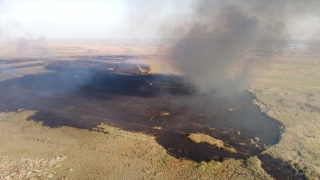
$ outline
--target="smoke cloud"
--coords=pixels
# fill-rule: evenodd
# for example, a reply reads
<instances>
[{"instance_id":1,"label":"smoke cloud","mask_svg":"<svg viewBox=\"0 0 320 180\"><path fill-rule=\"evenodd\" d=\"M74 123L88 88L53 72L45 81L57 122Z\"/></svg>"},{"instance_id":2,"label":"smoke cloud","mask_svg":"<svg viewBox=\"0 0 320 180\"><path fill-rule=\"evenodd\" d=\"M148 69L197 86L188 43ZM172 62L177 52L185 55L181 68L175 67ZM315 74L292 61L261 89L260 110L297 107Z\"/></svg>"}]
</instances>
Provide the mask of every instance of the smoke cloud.
<instances>
[{"instance_id":1,"label":"smoke cloud","mask_svg":"<svg viewBox=\"0 0 320 180\"><path fill-rule=\"evenodd\" d=\"M239 57L240 52L248 48L258 47L264 44L260 42L272 41L281 46L280 41L273 40L279 40L288 39L290 31L289 26L290 22L296 17L305 14L311 14L316 15L319 9L319 1L310 1L306 2L281 0L283 1L252 1L248 0L238 1L213 1L204 0L200 1L194 1L193 6L195 7L192 13L192 19L185 28L189 28L183 31L175 36L180 38L175 43L183 47L177 52L173 51L172 56L176 67L184 73L189 80L198 86L200 91L205 93L214 92L221 94L226 94L233 93L245 90L249 83L254 78L250 68L250 64L244 62L240 62ZM235 66L239 66L241 63L245 63L239 71L233 72ZM173 31L173 36L177 31Z\"/></svg>"},{"instance_id":2,"label":"smoke cloud","mask_svg":"<svg viewBox=\"0 0 320 180\"><path fill-rule=\"evenodd\" d=\"M34 38L29 35L26 35L19 38L11 38L0 41L0 47L2 48L0 53L0 57L3 59L7 59L26 58L37 58L40 60L59 60L60 58L53 53L50 48L47 41L43 36L38 38Z\"/></svg>"},{"instance_id":3,"label":"smoke cloud","mask_svg":"<svg viewBox=\"0 0 320 180\"><path fill-rule=\"evenodd\" d=\"M1 49L0 54L0 58L4 59L27 58L42 58L42 60L57 60L60 58L55 55L50 49L46 38L42 36L36 39L30 32L28 32L20 22L14 18L4 16L7 13L2 6L0 13L1 21L0 22L0 47ZM5 1L1 1L0 5L6 6ZM3 15L4 17L1 17Z\"/></svg>"},{"instance_id":4,"label":"smoke cloud","mask_svg":"<svg viewBox=\"0 0 320 180\"><path fill-rule=\"evenodd\" d=\"M23 55L23 57L31 57L42 58L42 60L59 60L60 58L53 53L49 48L47 40L43 36L36 39L32 38L19 38L14 41L15 45L15 48L16 52Z\"/></svg>"},{"instance_id":5,"label":"smoke cloud","mask_svg":"<svg viewBox=\"0 0 320 180\"><path fill-rule=\"evenodd\" d=\"M291 0L236 0L199 0L188 3L183 2L184 8L179 7L180 0L176 3L170 2L173 8L170 15L166 17L161 16L162 23L158 26L158 32L161 37L169 37L174 38L175 43L178 48L171 53L172 65L183 73L188 80L196 85L201 93L209 93L228 94L245 90L249 84L254 78L251 72L252 70L249 63L244 60L240 61L240 53L249 48L265 48L267 40L280 47L286 42L281 40L290 39L291 31L291 24L298 18L310 16L319 17L320 7L320 2L316 0L303 1ZM136 16L140 22L146 22L146 24L139 24L144 30L151 20L153 28L155 22L148 16L147 21L143 21L144 13L154 14L156 11L148 12L145 8L141 8L140 11L136 9L139 15L130 14L130 21L137 22L133 20ZM159 7L159 12L163 12L166 7ZM182 13L178 14L174 10L175 8ZM134 29L137 29L137 23L134 23ZM235 67L239 70L234 71Z\"/></svg>"}]
</instances>

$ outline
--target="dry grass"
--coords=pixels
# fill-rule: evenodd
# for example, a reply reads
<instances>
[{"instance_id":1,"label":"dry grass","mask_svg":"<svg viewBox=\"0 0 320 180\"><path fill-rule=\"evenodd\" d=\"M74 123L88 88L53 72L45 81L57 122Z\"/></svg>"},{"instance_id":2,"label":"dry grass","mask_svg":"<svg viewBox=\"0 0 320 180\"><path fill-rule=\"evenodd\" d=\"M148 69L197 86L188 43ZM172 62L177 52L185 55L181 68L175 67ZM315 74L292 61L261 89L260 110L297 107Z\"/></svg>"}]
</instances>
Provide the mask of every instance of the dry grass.
<instances>
[{"instance_id":1,"label":"dry grass","mask_svg":"<svg viewBox=\"0 0 320 180\"><path fill-rule=\"evenodd\" d=\"M196 143L206 143L210 145L215 146L215 147L223 149L225 151L232 153L236 153L237 151L232 147L231 147L223 142L222 140L218 139L215 138L204 134L198 133L192 133L188 136L187 136L189 139Z\"/></svg>"},{"instance_id":2,"label":"dry grass","mask_svg":"<svg viewBox=\"0 0 320 180\"><path fill-rule=\"evenodd\" d=\"M0 124L2 134L0 138L0 142L3 148L0 149L0 164L4 164L7 162L20 162L21 158L29 159L35 161L38 159L49 160L53 158L62 156L68 158L60 163L55 163L56 167L50 169L51 173L55 178L66 177L70 179L110 179L147 178L156 177L160 175L167 162L175 162L174 158L167 155L164 149L155 142L153 137L138 133L132 133L103 125L101 127L107 134L99 132L78 129L67 127L54 128L44 127L40 123L23 120L34 113L31 111L24 111L20 113L1 113ZM36 172L46 168L46 165L33 166L26 164L23 168ZM13 179L20 177L16 172L22 170L10 171L3 168L3 174L14 177ZM49 174L39 174L39 179L47 179ZM155 167L153 164L159 164Z\"/></svg>"},{"instance_id":3,"label":"dry grass","mask_svg":"<svg viewBox=\"0 0 320 180\"><path fill-rule=\"evenodd\" d=\"M42 66L32 66L34 67L18 68L13 69L15 70L9 69L11 70L6 70L0 71L0 82L3 81L15 78L17 78L18 75L24 75L35 74L39 74L52 72L54 71L46 69Z\"/></svg>"},{"instance_id":4,"label":"dry grass","mask_svg":"<svg viewBox=\"0 0 320 180\"><path fill-rule=\"evenodd\" d=\"M280 55L269 60L265 67L257 66L257 70L260 77L252 86L251 92L256 96L257 100L255 103L259 105L263 112L266 106L270 109L267 115L280 121L285 125L285 130L279 143L269 148L266 152L276 158L279 158L291 164L297 169L304 171L309 179L320 179L320 101L320 56L319 52L320 44L313 44L311 49L307 51L308 54L295 55L285 54Z\"/></svg>"},{"instance_id":5,"label":"dry grass","mask_svg":"<svg viewBox=\"0 0 320 180\"><path fill-rule=\"evenodd\" d=\"M265 173L264 169L261 168L261 161L255 156L248 158L245 163L246 164L246 168L248 168L255 176L256 174L257 179L271 179L273 178L269 175Z\"/></svg>"},{"instance_id":6,"label":"dry grass","mask_svg":"<svg viewBox=\"0 0 320 180\"><path fill-rule=\"evenodd\" d=\"M154 141L154 137L138 133L128 132L104 125L97 127L107 133L77 129L69 127L51 128L45 127L40 123L24 120L35 112L32 111L23 111L19 113L0 113L0 126L1 130L0 143L0 172L14 179L26 177L33 177L36 173L40 179L52 178L87 179L271 179L261 167L261 162L256 157L252 157L245 161L230 159L220 162L213 161L196 163L188 160L179 160L168 155L164 149ZM265 152L292 164L296 168L304 171L308 179L320 179L320 72L320 62L319 45L314 44L307 54L296 55L284 54L268 59L261 58L251 62L250 66L254 67L257 79L251 86L251 91L257 98L256 102L260 107L264 112L267 106L270 110L267 115L284 123L285 131L280 142L276 145L269 148ZM167 55L170 49L166 47L159 47L153 46L148 49L144 46L124 46L120 43L100 41L77 41L73 42L55 41L48 44L53 53L64 59L74 59L69 56L77 56L129 54L140 56L147 64L151 65L151 73L179 73L168 64L170 59ZM0 57L12 58L26 55L15 53L14 43L2 45ZM49 71L40 66L25 68L17 68L20 74L45 73ZM0 81L17 77L2 71L0 75ZM51 165L44 163L58 157L67 157L62 161L57 161ZM19 170L30 176L22 176L18 172L20 166L14 166L17 162L26 165ZM221 146L221 142L217 140L212 144L217 144L217 147L229 147ZM206 136L202 142L211 143ZM37 163L44 164L38 166Z\"/></svg>"},{"instance_id":7,"label":"dry grass","mask_svg":"<svg viewBox=\"0 0 320 180\"><path fill-rule=\"evenodd\" d=\"M240 160L228 159L222 162L213 161L196 163L189 160L177 159L167 154L165 150L154 140L154 137L139 133L133 133L109 126L103 124L97 127L97 131L92 131L67 127L51 128L43 126L41 122L28 121L24 120L35 112L33 111L22 111L18 113L11 112L9 113L0 113L0 125L1 131L0 142L1 146L0 151L0 175L9 179L16 179L20 178L25 179L35 177L41 179L45 179L52 178L57 179L61 178L76 179L213 179L252 179L263 176L264 172L254 172L246 167L246 162Z\"/></svg>"},{"instance_id":8,"label":"dry grass","mask_svg":"<svg viewBox=\"0 0 320 180\"><path fill-rule=\"evenodd\" d=\"M223 148L224 146L224 145L223 141L207 135L199 133L193 133L189 135L188 138L193 141L197 143L205 143L215 146L219 148Z\"/></svg>"}]
</instances>

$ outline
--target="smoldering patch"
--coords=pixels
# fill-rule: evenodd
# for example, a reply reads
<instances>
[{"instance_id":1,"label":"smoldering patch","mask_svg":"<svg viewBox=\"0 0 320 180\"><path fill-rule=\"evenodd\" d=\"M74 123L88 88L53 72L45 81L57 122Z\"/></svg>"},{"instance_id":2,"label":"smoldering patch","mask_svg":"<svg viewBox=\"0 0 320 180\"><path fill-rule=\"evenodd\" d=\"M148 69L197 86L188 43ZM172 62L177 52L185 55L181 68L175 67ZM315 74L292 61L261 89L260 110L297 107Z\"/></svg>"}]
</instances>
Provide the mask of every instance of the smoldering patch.
<instances>
[{"instance_id":1,"label":"smoldering patch","mask_svg":"<svg viewBox=\"0 0 320 180\"><path fill-rule=\"evenodd\" d=\"M249 93L244 93L227 98L219 96L196 93L193 84L187 84L182 77L171 75L161 75L141 74L138 65L122 63L106 63L87 61L72 62L68 61L53 62L46 67L57 72L37 75L27 75L22 78L17 78L1 82L0 87L1 94L7 95L0 97L0 111L17 111L21 109L28 109L37 111L29 120L41 121L43 125L53 127L68 126L85 129L94 130L102 124L117 127L128 131L139 132L154 136L156 141L165 148L168 154L178 158L187 158L198 162L211 160L222 161L229 158L244 159L261 153L267 146L277 143L280 135L280 123L267 117L259 111L259 108L251 103L253 98ZM108 71L108 68L114 68L114 71ZM265 162L264 166L268 167L268 162Z\"/></svg>"},{"instance_id":2,"label":"smoldering patch","mask_svg":"<svg viewBox=\"0 0 320 180\"><path fill-rule=\"evenodd\" d=\"M15 111L22 108L35 110L39 111L32 119L43 121L45 125L53 127L62 126L72 126L91 129L102 123L114 123L125 129L144 132L155 135L161 142L171 142L161 140L167 136L166 132L173 134L183 143L190 143L189 141L185 141L183 137L191 133L207 133L236 145L240 150L238 156L241 157L248 152L252 153L263 149L263 145L270 145L277 141L279 134L279 123L268 119L259 112L257 107L251 104L252 95L244 93L239 96L235 96L233 100L224 98L199 94L195 91L192 84L186 84L182 77L171 75L159 75L141 74L137 65L121 63L107 63L103 66L98 62L83 61L69 62L60 61L49 64L47 68L57 72L40 75L28 75L24 77L1 82L1 93L9 95L2 97L1 110ZM252 137L260 137L259 148L248 149L239 144L246 144L250 147L255 147L249 142ZM210 155L205 158L194 158L194 160L210 160ZM258 126L264 121L268 121L269 126ZM187 153L181 156L189 157ZM115 71L108 71L111 67ZM236 133L242 131L241 136Z\"/></svg>"}]
</instances>

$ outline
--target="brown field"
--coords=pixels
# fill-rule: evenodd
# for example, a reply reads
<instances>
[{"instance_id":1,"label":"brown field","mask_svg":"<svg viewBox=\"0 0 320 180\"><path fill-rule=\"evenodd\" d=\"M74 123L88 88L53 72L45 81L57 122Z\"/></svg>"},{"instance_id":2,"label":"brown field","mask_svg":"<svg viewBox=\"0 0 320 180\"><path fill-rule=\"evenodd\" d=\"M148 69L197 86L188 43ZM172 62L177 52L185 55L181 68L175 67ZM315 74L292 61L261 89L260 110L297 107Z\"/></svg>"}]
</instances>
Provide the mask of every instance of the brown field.
<instances>
[{"instance_id":1,"label":"brown field","mask_svg":"<svg viewBox=\"0 0 320 180\"><path fill-rule=\"evenodd\" d=\"M320 102L320 48L319 44L311 44L311 48L304 54L297 55L293 55L289 53L284 53L272 58L259 79L252 85L250 90L256 97L258 101L268 106L269 110L267 114L271 117L278 120L284 124L285 128L280 142L266 150L266 152L276 158L283 159L291 164L299 170L304 172L309 179L320 179Z\"/></svg>"},{"instance_id":2,"label":"brown field","mask_svg":"<svg viewBox=\"0 0 320 180\"><path fill-rule=\"evenodd\" d=\"M1 131L0 142L0 179L104 179L272 179L261 166L261 161L255 156L243 160L227 159L222 162L214 161L198 163L187 159L178 159L166 153L166 150L155 141L153 136L125 131L120 129L102 124L93 131L62 126L55 128L44 126L38 122L26 119L36 113L32 109L22 110L15 112L0 112L0 127ZM288 163L295 168L297 173L306 175L307 179L320 179L320 65L320 44L310 42L311 48L299 54L292 54L293 50L285 50L281 53L269 57L255 58L249 60L256 76L255 80L248 89L256 98L255 104L259 105L263 112L284 124L283 133L279 143L266 149L263 153ZM150 66L150 73L162 73L181 74L171 66L169 54L173 47L162 45L149 45L122 41L72 41L54 40L43 45L55 55L64 60L74 60L74 57L106 55L133 55L141 57L141 61ZM22 53L16 53L14 42L1 42L0 59L13 60L19 58L38 58L36 63L34 59L29 62L15 62L5 66L0 64L0 80L4 81L22 75L52 72L44 67L47 57L38 57L38 50L30 48ZM8 70L8 66L15 69L15 75Z\"/></svg>"}]
</instances>

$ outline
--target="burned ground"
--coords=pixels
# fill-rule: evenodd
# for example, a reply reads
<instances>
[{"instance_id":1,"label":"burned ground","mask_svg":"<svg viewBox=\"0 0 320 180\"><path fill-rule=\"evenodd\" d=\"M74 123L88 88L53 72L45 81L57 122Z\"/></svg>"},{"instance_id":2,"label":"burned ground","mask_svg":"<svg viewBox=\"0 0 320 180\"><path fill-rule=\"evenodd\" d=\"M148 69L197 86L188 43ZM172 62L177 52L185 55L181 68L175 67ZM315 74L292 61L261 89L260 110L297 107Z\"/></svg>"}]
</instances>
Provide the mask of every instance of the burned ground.
<instances>
[{"instance_id":1,"label":"burned ground","mask_svg":"<svg viewBox=\"0 0 320 180\"><path fill-rule=\"evenodd\" d=\"M171 75L159 75L141 74L137 66L120 61L116 63L106 63L85 60L74 62L59 61L50 64L46 67L57 72L39 75L30 75L5 81L0 83L1 98L0 103L0 111L37 110L36 114L28 118L31 120L42 121L43 125L53 127L68 126L93 130L102 123L133 132L142 132L156 137L156 141L166 149L168 153L178 158L187 158L196 161L205 161L216 160L221 161L226 158L244 159L261 153L267 145L272 145L278 142L280 134L279 129L280 123L267 117L260 113L259 108L251 103L253 97L245 92L228 98L211 95L198 94L193 86L185 82L182 77ZM186 137L191 133L203 133L222 140L236 149L238 153L229 153L210 145L203 143L194 143ZM272 157L263 157L262 161L264 170L274 166ZM294 176L296 172L288 171L287 176ZM273 174L271 170L269 173L277 178L280 174ZM281 170L281 162L278 166ZM111 72L107 69L113 68Z\"/></svg>"}]
</instances>

